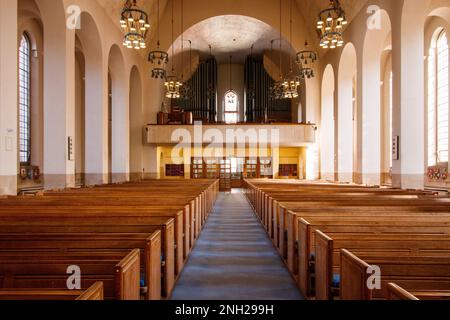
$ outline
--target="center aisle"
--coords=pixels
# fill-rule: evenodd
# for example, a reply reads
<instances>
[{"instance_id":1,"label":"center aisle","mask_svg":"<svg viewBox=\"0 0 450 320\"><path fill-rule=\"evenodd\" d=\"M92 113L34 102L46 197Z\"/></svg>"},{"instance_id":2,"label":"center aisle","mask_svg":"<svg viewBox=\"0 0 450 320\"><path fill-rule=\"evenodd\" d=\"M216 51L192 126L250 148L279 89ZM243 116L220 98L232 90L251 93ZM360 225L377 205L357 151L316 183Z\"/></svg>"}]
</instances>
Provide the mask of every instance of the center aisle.
<instances>
[{"instance_id":1,"label":"center aisle","mask_svg":"<svg viewBox=\"0 0 450 320\"><path fill-rule=\"evenodd\" d=\"M251 207L241 192L221 193L217 201L216 205L172 294L172 300L300 300L302 297L295 283L272 244L262 226L254 215Z\"/></svg>"}]
</instances>

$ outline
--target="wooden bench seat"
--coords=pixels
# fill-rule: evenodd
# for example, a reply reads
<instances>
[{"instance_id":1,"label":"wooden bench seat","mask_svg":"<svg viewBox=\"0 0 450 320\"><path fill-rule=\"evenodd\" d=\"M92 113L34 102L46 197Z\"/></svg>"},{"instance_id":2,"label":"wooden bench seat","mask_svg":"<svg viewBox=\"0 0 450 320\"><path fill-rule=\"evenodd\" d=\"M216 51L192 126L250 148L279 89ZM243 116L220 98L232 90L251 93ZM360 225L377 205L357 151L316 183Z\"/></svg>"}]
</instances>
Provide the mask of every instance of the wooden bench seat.
<instances>
[{"instance_id":1,"label":"wooden bench seat","mask_svg":"<svg viewBox=\"0 0 450 320\"><path fill-rule=\"evenodd\" d=\"M20 218L23 222L34 220L39 216L39 220L55 218L56 220L62 217L69 217L72 219L87 221L95 220L95 223L104 223L111 218L123 220L128 220L132 224L136 225L144 223L148 226L154 224L160 227L163 232L168 227L173 228L174 238L174 242L172 246L174 251L175 267L174 266L176 275L180 274L186 260L191 250L190 239L190 232L183 211L178 211L178 206L174 209L167 207L166 209L162 208L126 206L85 206L75 207L67 205L53 206L35 206L31 202L29 206L12 206L0 207L0 219L6 226L11 221L18 221ZM172 218L173 224L166 225ZM166 236L163 233L163 240Z\"/></svg>"},{"instance_id":2,"label":"wooden bench seat","mask_svg":"<svg viewBox=\"0 0 450 320\"><path fill-rule=\"evenodd\" d=\"M415 256L445 258L450 257L450 198L446 195L440 195L436 192L413 190L403 190L381 187L373 187L321 182L317 183L308 183L292 181L245 180L245 193L248 199L293 276L297 277L302 292L311 295L312 291L314 271L318 299L330 299L333 293L332 282L334 274L339 274L341 249L348 249L359 255L366 255L382 253L386 258L411 257Z\"/></svg>"},{"instance_id":3,"label":"wooden bench seat","mask_svg":"<svg viewBox=\"0 0 450 320\"><path fill-rule=\"evenodd\" d=\"M0 253L44 251L49 252L106 252L110 250L121 250L125 252L131 249L138 248L142 253L141 261L145 284L148 289L147 298L153 300L159 300L162 296L168 296L173 288L175 280L173 253L173 236L172 221L167 222L168 227L161 230L160 226L143 226L145 233L132 232L126 234L119 224L111 226L98 224L69 226L71 225L56 226L57 229L66 229L62 233L48 232L47 227L40 225L34 230L27 226L27 230L32 232L1 232L4 225L0 226ZM163 285L161 289L161 276Z\"/></svg>"},{"instance_id":4,"label":"wooden bench seat","mask_svg":"<svg viewBox=\"0 0 450 320\"><path fill-rule=\"evenodd\" d=\"M430 212L435 214L450 213L450 206L446 205L427 201L414 204L410 202L400 202L389 200L390 201L366 200L362 201L321 202L285 203L275 203L278 207L278 214L273 217L274 235L275 243L279 250L280 254L286 257L287 251L287 238L289 233L293 232L296 225L295 220L299 218L303 212L312 212L323 211L323 208L327 208L332 212L340 212L338 208L343 207L347 208L345 212L350 215L354 210L358 214L364 211L371 212L385 212L386 216L397 211ZM404 214L409 215L409 213Z\"/></svg>"},{"instance_id":5,"label":"wooden bench seat","mask_svg":"<svg viewBox=\"0 0 450 320\"><path fill-rule=\"evenodd\" d=\"M436 290L414 290L408 291L394 283L388 283L388 300L446 300L450 300L450 290L440 290L442 291Z\"/></svg>"},{"instance_id":6,"label":"wooden bench seat","mask_svg":"<svg viewBox=\"0 0 450 320\"><path fill-rule=\"evenodd\" d=\"M189 254L213 206L219 191L219 180L183 181L150 180L137 183L127 183L40 192L36 196L6 197L0 199L0 260L9 261L10 273L27 267L25 255L37 261L50 257L58 263L68 263L69 259L79 261L88 265L98 260L117 259L117 254L122 255L131 249L138 252L143 258L138 265L136 278L139 286L141 278L145 278L144 285L149 288L146 298L153 299L169 296ZM108 292L107 298L116 298L110 291L116 287L109 277L105 283L105 292ZM47 286L33 288L36 293L40 289L47 290ZM157 234L157 239L147 237Z\"/></svg>"},{"instance_id":7,"label":"wooden bench seat","mask_svg":"<svg viewBox=\"0 0 450 320\"><path fill-rule=\"evenodd\" d=\"M410 256L445 256L450 257L450 234L407 234L403 233L399 234L341 233L336 234L332 233L325 234L316 230L315 249L315 286L316 290L315 295L317 300L328 300L332 298L332 285L334 274L339 274L341 259L337 258L342 249L346 249L356 254L361 253L369 254L367 253L379 252L393 254L392 258L401 256L402 258L406 258Z\"/></svg>"},{"instance_id":8,"label":"wooden bench seat","mask_svg":"<svg viewBox=\"0 0 450 320\"><path fill-rule=\"evenodd\" d=\"M423 291L443 291L448 292L450 289L450 256L432 256L383 256L383 253L378 253L374 255L354 253L348 250L342 250L341 259L341 281L340 298L343 300L358 300L389 299L388 284L394 282L403 288L408 291L422 290ZM370 276L367 272L367 268L373 265L377 265L381 270L381 290L370 290L367 285Z\"/></svg>"},{"instance_id":9,"label":"wooden bench seat","mask_svg":"<svg viewBox=\"0 0 450 320\"><path fill-rule=\"evenodd\" d=\"M68 266L78 266L81 270L81 284L83 288L88 288L95 283L99 281L103 282L105 299L128 300L140 300L140 251L136 249L127 253L119 252L110 252L103 257L100 253L87 257L83 253L77 254L53 254L49 255L46 253L39 254L35 252L30 255L23 253L18 256L10 256L2 255L2 262L0 265L0 287L4 289L19 289L42 288L67 289L67 282L69 275L67 272Z\"/></svg>"},{"instance_id":10,"label":"wooden bench seat","mask_svg":"<svg viewBox=\"0 0 450 320\"><path fill-rule=\"evenodd\" d=\"M69 301L74 300L85 301L104 300L103 282L96 282L86 290L72 290L50 289L39 288L35 289L0 289L0 300L11 300L29 301L33 300L38 301L62 301L66 300Z\"/></svg>"}]
</instances>

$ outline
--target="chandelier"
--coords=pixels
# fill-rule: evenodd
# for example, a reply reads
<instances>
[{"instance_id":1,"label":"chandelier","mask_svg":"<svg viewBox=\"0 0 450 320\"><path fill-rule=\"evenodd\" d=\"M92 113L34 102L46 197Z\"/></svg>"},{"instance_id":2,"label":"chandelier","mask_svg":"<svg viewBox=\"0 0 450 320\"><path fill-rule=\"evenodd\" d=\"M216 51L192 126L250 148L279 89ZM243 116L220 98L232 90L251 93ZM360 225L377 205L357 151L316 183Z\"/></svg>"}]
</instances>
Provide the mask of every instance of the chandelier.
<instances>
[{"instance_id":1,"label":"chandelier","mask_svg":"<svg viewBox=\"0 0 450 320\"><path fill-rule=\"evenodd\" d=\"M165 84L166 90L166 97L170 99L178 99L182 96L180 91L183 85L178 79L178 78L175 73L174 62L174 45L175 47L174 40L174 0L172 0L172 66L171 75L167 77L166 78Z\"/></svg>"},{"instance_id":2,"label":"chandelier","mask_svg":"<svg viewBox=\"0 0 450 320\"><path fill-rule=\"evenodd\" d=\"M181 97L179 98L186 100L190 100L192 97L192 95L190 83L189 81L185 82L184 82L182 87L181 88L181 93L180 91ZM183 40L186 41L189 43L189 75L192 76L192 41L190 40Z\"/></svg>"},{"instance_id":3,"label":"chandelier","mask_svg":"<svg viewBox=\"0 0 450 320\"><path fill-rule=\"evenodd\" d=\"M166 76L165 66L169 61L169 57L168 53L160 49L160 0L158 0L157 5L157 22L158 34L157 45L156 49L150 52L148 57L148 61L153 65L151 77L155 79L164 79Z\"/></svg>"},{"instance_id":4,"label":"chandelier","mask_svg":"<svg viewBox=\"0 0 450 320\"><path fill-rule=\"evenodd\" d=\"M120 22L122 30L125 32L125 36L124 40L123 45L130 49L134 49L138 50L146 48L145 38L150 27L148 20L148 16L146 12L139 8L136 4L137 0L126 0L123 10L122 10Z\"/></svg>"},{"instance_id":5,"label":"chandelier","mask_svg":"<svg viewBox=\"0 0 450 320\"><path fill-rule=\"evenodd\" d=\"M175 75L173 75L167 77L165 82L166 92L166 97L170 99L179 99L181 96L181 89L183 85L182 84Z\"/></svg>"},{"instance_id":6,"label":"chandelier","mask_svg":"<svg viewBox=\"0 0 450 320\"><path fill-rule=\"evenodd\" d=\"M320 46L325 49L329 48L333 49L337 47L342 47L344 43L343 36L343 31L344 27L348 24L345 13L340 4L338 0L330 0L330 6L326 9L322 10L319 14L317 25L318 30L320 38Z\"/></svg>"},{"instance_id":7,"label":"chandelier","mask_svg":"<svg viewBox=\"0 0 450 320\"><path fill-rule=\"evenodd\" d=\"M270 100L279 100L283 99L283 88L282 86L283 82L281 81L276 81L278 82L274 82L272 86L270 86L269 91L269 96Z\"/></svg>"},{"instance_id":8,"label":"chandelier","mask_svg":"<svg viewBox=\"0 0 450 320\"><path fill-rule=\"evenodd\" d=\"M282 89L282 98L287 99L294 99L299 97L298 89L300 85L299 78L294 74L293 63L292 55L290 55L290 69L289 73L282 83L281 85ZM292 26L293 22L292 17L292 0L290 0L290 42L292 45ZM281 54L281 36L280 38L280 56ZM281 56L280 59L281 62Z\"/></svg>"},{"instance_id":9,"label":"chandelier","mask_svg":"<svg viewBox=\"0 0 450 320\"><path fill-rule=\"evenodd\" d=\"M289 77L283 81L282 86L283 98L286 99L295 99L299 97L298 89L300 85L300 82L298 77L293 76L293 72L292 74L291 72Z\"/></svg>"},{"instance_id":10,"label":"chandelier","mask_svg":"<svg viewBox=\"0 0 450 320\"><path fill-rule=\"evenodd\" d=\"M297 53L296 61L297 63L300 67L300 77L303 79L309 79L315 77L314 68L314 64L317 60L318 58L317 53L308 49L308 43L306 40L304 50L301 51Z\"/></svg>"}]
</instances>

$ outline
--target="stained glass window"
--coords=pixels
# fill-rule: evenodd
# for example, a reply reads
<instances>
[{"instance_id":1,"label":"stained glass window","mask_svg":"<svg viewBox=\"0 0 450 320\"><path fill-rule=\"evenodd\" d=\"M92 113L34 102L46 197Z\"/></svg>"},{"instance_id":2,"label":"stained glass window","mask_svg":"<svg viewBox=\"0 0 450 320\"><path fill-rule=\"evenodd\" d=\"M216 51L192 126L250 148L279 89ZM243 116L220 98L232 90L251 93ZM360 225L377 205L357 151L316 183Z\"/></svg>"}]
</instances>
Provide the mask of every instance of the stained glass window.
<instances>
[{"instance_id":1,"label":"stained glass window","mask_svg":"<svg viewBox=\"0 0 450 320\"><path fill-rule=\"evenodd\" d=\"M225 122L228 124L236 124L238 121L239 116L238 103L238 96L232 90L225 95Z\"/></svg>"}]
</instances>

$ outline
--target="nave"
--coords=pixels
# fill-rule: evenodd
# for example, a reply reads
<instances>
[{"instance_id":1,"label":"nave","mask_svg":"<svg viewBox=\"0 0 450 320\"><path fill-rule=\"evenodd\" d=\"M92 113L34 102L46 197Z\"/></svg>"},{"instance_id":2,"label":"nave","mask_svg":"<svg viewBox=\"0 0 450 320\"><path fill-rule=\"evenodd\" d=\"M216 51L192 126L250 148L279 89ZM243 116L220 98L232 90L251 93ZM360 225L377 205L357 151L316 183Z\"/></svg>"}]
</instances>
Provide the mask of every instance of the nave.
<instances>
[{"instance_id":1,"label":"nave","mask_svg":"<svg viewBox=\"0 0 450 320\"><path fill-rule=\"evenodd\" d=\"M221 193L205 227L175 288L171 300L298 300L302 298L293 279L268 238L261 224L255 216L252 209L244 195L239 189L231 193Z\"/></svg>"}]
</instances>

